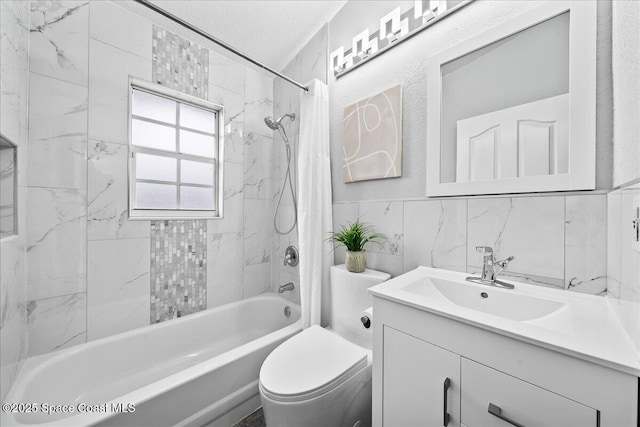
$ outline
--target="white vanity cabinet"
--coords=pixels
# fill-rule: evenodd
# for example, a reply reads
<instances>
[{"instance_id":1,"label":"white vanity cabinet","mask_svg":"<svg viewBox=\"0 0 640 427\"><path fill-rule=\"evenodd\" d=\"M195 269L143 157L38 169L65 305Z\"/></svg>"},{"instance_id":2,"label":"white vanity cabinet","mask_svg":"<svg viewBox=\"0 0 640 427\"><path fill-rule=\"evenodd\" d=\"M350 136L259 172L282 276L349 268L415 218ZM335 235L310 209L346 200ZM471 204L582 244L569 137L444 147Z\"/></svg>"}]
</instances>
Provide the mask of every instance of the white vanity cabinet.
<instances>
[{"instance_id":1,"label":"white vanity cabinet","mask_svg":"<svg viewBox=\"0 0 640 427\"><path fill-rule=\"evenodd\" d=\"M436 346L389 327L384 327L384 351L383 366L384 377L383 400L385 404L383 415L383 425L396 427L431 426L444 425L448 417L448 426L459 426L460 414L460 356ZM429 363L425 364L426 359Z\"/></svg>"},{"instance_id":2,"label":"white vanity cabinet","mask_svg":"<svg viewBox=\"0 0 640 427\"><path fill-rule=\"evenodd\" d=\"M374 295L373 400L373 425L389 427L447 426L458 427L504 427L521 425L528 427L638 427L638 377L511 337ZM445 421L445 412L449 414L448 425ZM443 384L449 378L448 388Z\"/></svg>"}]
</instances>

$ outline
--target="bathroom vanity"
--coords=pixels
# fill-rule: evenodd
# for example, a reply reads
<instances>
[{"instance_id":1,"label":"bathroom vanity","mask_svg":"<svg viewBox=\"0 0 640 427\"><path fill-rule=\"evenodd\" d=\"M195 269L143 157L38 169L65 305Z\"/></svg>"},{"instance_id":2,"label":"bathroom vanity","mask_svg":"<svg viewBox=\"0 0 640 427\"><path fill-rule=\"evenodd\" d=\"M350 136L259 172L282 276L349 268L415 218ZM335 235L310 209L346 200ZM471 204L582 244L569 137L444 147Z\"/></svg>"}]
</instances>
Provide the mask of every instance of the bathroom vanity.
<instances>
[{"instance_id":1,"label":"bathroom vanity","mask_svg":"<svg viewBox=\"0 0 640 427\"><path fill-rule=\"evenodd\" d=\"M617 320L606 298L516 283L514 289L502 289L466 281L467 274L424 267L420 267L368 290L373 296L374 317L373 426L462 426L471 427L528 426L630 427L638 425L638 399L640 364L638 350Z\"/></svg>"}]
</instances>

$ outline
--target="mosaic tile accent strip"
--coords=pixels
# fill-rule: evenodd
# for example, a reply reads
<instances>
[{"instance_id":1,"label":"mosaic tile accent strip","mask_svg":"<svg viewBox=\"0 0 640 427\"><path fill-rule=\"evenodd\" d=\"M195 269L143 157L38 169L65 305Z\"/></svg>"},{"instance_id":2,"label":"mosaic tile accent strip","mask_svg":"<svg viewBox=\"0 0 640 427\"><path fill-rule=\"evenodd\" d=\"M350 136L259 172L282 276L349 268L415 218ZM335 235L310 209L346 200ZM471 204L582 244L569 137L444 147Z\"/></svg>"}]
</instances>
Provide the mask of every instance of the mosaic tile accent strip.
<instances>
[{"instance_id":1,"label":"mosaic tile accent strip","mask_svg":"<svg viewBox=\"0 0 640 427\"><path fill-rule=\"evenodd\" d=\"M150 319L152 324L194 313L206 309L207 297L206 293L207 249L207 237L206 220L175 220L171 221L151 221L151 302Z\"/></svg>"},{"instance_id":2,"label":"mosaic tile accent strip","mask_svg":"<svg viewBox=\"0 0 640 427\"><path fill-rule=\"evenodd\" d=\"M204 99L208 99L209 50L191 41L185 39L160 27L153 25L152 56L152 80L157 83L191 95L197 96Z\"/></svg>"},{"instance_id":3,"label":"mosaic tile accent strip","mask_svg":"<svg viewBox=\"0 0 640 427\"><path fill-rule=\"evenodd\" d=\"M206 220L191 220L187 221L151 221L151 324L204 310L207 302L206 291L207 282L206 277ZM208 98L209 50L153 24L152 57L152 80L156 83L166 86L184 93L206 99Z\"/></svg>"}]
</instances>

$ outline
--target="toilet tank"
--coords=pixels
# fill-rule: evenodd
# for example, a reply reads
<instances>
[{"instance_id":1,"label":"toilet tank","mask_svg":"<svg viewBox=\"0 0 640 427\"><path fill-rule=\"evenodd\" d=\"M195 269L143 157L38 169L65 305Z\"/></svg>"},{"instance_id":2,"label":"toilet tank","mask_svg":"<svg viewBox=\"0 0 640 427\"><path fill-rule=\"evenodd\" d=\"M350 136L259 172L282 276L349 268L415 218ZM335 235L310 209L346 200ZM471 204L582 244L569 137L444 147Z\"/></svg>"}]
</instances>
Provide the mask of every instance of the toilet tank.
<instances>
[{"instance_id":1,"label":"toilet tank","mask_svg":"<svg viewBox=\"0 0 640 427\"><path fill-rule=\"evenodd\" d=\"M330 278L331 306L330 327L343 337L356 344L370 349L372 345L372 338L371 331L364 328L360 320L360 313L372 305L372 296L367 293L367 289L383 282L390 278L390 274L368 269L361 273L350 273L344 265L331 266Z\"/></svg>"}]
</instances>

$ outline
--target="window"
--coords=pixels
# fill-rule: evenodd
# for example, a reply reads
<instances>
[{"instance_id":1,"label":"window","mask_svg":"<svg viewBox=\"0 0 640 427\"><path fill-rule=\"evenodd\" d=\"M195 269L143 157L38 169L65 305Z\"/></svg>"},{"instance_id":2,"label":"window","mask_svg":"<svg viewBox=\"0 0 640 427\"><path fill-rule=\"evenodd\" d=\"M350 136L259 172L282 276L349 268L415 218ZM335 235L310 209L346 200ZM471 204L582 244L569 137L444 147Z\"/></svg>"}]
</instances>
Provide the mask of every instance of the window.
<instances>
[{"instance_id":1,"label":"window","mask_svg":"<svg viewBox=\"0 0 640 427\"><path fill-rule=\"evenodd\" d=\"M129 210L131 218L148 219L187 218L222 218L222 145L223 107L158 85L132 80L130 96L129 145L130 149L129 164Z\"/></svg>"},{"instance_id":2,"label":"window","mask_svg":"<svg viewBox=\"0 0 640 427\"><path fill-rule=\"evenodd\" d=\"M15 145L0 133L0 240L17 234L17 150Z\"/></svg>"}]
</instances>

